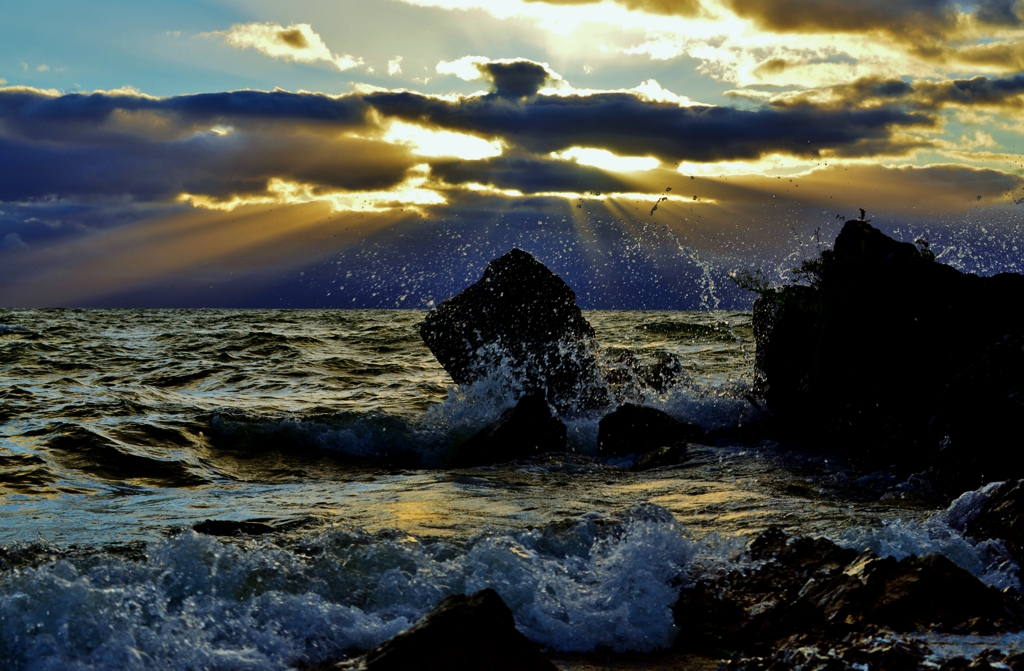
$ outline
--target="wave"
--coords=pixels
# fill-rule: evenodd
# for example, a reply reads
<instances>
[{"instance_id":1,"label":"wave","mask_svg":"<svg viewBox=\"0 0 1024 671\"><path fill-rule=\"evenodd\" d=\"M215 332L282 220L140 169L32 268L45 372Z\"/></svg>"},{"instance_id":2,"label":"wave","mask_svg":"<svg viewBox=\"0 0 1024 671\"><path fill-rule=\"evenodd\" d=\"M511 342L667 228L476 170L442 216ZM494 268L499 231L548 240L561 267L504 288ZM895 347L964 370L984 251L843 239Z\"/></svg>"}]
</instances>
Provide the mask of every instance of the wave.
<instances>
[{"instance_id":1,"label":"wave","mask_svg":"<svg viewBox=\"0 0 1024 671\"><path fill-rule=\"evenodd\" d=\"M416 416L400 416L377 410L366 412L353 411L277 414L264 414L232 409L222 409L211 414L209 420L215 446L237 451L290 450L320 453L363 464L390 467L443 467L459 445L491 422L506 409L515 405L522 393L515 383L515 377L500 369L472 384L449 387L447 397ZM725 431L762 420L761 412L747 400L749 385L743 381L724 386L703 387L685 379L661 392L645 387L619 388L619 400L638 403L662 410L682 421L698 426L707 432ZM560 417L568 429L570 451L576 454L596 457L598 424L601 418L615 406L568 413Z\"/></svg>"},{"instance_id":2,"label":"wave","mask_svg":"<svg viewBox=\"0 0 1024 671\"><path fill-rule=\"evenodd\" d=\"M58 426L44 442L59 463L66 467L83 471L107 480L139 480L151 482L164 486L183 487L205 484L207 480L193 472L185 461L163 459L141 452L139 448L130 446L94 430L75 424L64 424Z\"/></svg>"},{"instance_id":3,"label":"wave","mask_svg":"<svg viewBox=\"0 0 1024 671\"><path fill-rule=\"evenodd\" d=\"M838 544L858 550L870 549L881 557L891 556L899 560L911 555L941 554L979 578L982 582L1000 589L1011 587L1020 592L1019 565L1012 559L1002 541L998 539L978 541L962 536L964 522L977 514L990 493L1001 483L991 483L980 489L967 492L951 503L949 507L920 522L899 519L887 521L878 527L861 527L849 529L832 537Z\"/></svg>"},{"instance_id":4,"label":"wave","mask_svg":"<svg viewBox=\"0 0 1024 671\"><path fill-rule=\"evenodd\" d=\"M533 530L485 533L459 543L392 532L373 534L347 528L300 539L290 546L269 541L225 542L189 531L148 547L144 560L109 554L63 557L48 564L0 573L0 651L11 669L280 669L322 663L375 646L411 624L445 595L494 587L513 611L519 629L538 644L558 651L589 651L600 649L647 651L670 646L677 632L671 611L688 566L700 550L666 509L644 504L625 511L617 518L588 515Z\"/></svg>"}]
</instances>

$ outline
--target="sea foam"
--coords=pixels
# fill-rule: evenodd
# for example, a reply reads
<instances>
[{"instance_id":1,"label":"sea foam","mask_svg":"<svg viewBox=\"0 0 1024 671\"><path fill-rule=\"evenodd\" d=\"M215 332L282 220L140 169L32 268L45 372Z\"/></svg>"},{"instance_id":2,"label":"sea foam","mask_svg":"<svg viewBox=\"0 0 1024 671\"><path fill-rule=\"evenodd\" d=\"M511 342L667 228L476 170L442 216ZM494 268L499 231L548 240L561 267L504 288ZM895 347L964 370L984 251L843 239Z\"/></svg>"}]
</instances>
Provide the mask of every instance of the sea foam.
<instances>
[{"instance_id":1,"label":"sea foam","mask_svg":"<svg viewBox=\"0 0 1024 671\"><path fill-rule=\"evenodd\" d=\"M131 561L107 553L69 559L0 574L0 655L12 670L178 669L281 669L325 662L374 646L410 625L445 595L494 587L513 610L518 628L541 645L560 652L601 649L646 651L670 645L676 633L671 610L697 547L665 508L640 504L613 518L589 515L533 530L485 533L460 543L415 537L396 532L372 535L358 530L334 529L281 547L268 541L228 542L189 531L150 546L146 561Z\"/></svg>"}]
</instances>

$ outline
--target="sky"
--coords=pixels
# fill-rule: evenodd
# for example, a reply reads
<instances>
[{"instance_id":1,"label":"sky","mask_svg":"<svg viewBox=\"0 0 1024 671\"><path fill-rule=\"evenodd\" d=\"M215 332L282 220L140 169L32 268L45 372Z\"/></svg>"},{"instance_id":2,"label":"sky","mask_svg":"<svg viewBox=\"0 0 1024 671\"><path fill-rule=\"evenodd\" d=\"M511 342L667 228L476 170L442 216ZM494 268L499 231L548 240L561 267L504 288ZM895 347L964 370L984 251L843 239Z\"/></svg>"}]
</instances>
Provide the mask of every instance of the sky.
<instances>
[{"instance_id":1,"label":"sky","mask_svg":"<svg viewBox=\"0 0 1024 671\"><path fill-rule=\"evenodd\" d=\"M516 246L532 253L574 287L581 307L595 309L748 309L753 297L727 279L737 269L761 269L771 281L787 281L794 266L831 244L844 221L861 213L889 235L929 245L941 261L978 274L1024 271L1024 0L500 0L222 0L159 2L36 0L0 9L0 307L430 308L478 279L487 262Z\"/></svg>"}]
</instances>

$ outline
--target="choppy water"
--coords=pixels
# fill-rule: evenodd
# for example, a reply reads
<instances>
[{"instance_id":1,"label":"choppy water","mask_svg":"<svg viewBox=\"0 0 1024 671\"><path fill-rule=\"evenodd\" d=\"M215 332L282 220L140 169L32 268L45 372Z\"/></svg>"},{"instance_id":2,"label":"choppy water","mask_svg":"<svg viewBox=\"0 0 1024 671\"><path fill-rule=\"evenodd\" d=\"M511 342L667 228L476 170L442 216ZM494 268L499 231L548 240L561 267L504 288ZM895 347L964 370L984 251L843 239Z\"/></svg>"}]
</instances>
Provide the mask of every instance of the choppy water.
<instances>
[{"instance_id":1,"label":"choppy water","mask_svg":"<svg viewBox=\"0 0 1024 671\"><path fill-rule=\"evenodd\" d=\"M616 348L629 348L645 360L681 356L688 374L673 389L636 399L721 435L679 467L632 473L629 461L596 458L597 412L567 416L572 454L491 468L447 470L442 467L453 444L472 434L517 400L499 373L469 389L457 389L417 336L422 311L167 311L17 310L0 312L0 658L12 669L272 669L319 662L372 646L406 627L446 594L494 586L512 607L520 630L554 651L650 650L669 645L676 631L669 611L682 581L733 560L749 535L774 524L896 556L939 550L993 585L1014 585L1013 571L991 549L960 538L913 487L886 473L861 473L836 456L808 454L743 436L741 428L758 424L761 412L746 399L754 357L749 313L735 312L587 312L612 367ZM281 530L256 539L217 539L187 529L207 518L269 522Z\"/></svg>"}]
</instances>

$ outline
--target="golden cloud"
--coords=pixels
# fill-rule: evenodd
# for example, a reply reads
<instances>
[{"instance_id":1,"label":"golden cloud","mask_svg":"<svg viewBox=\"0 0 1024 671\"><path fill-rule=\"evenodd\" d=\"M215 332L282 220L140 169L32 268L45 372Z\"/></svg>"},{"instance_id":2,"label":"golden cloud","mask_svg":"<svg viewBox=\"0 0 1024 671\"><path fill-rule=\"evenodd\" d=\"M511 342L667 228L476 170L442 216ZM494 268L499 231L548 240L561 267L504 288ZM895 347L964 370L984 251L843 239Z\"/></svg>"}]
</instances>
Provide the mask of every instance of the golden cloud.
<instances>
[{"instance_id":1,"label":"golden cloud","mask_svg":"<svg viewBox=\"0 0 1024 671\"><path fill-rule=\"evenodd\" d=\"M207 35L220 37L230 46L245 49L254 49L274 58L304 63L327 62L344 71L364 64L364 60L347 54L341 55L333 54L318 34L313 31L310 24L292 24L286 27L273 23L234 24L229 30L207 33Z\"/></svg>"}]
</instances>

